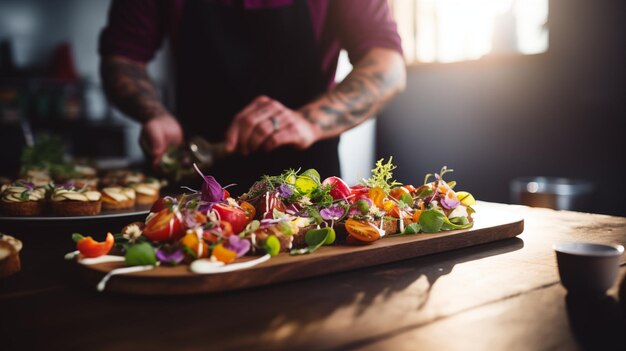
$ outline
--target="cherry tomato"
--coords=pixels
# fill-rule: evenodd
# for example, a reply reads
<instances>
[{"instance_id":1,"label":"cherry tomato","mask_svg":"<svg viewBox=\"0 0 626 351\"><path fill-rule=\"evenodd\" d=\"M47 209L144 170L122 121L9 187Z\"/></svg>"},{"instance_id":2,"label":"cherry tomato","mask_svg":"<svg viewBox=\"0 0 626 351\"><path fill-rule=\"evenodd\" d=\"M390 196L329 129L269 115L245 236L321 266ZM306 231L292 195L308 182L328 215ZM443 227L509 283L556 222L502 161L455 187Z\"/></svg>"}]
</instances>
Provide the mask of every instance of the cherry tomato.
<instances>
[{"instance_id":1,"label":"cherry tomato","mask_svg":"<svg viewBox=\"0 0 626 351\"><path fill-rule=\"evenodd\" d=\"M402 195L405 194L409 194L410 196L410 191L404 187L398 187L391 189L389 193L389 196L397 200L400 200Z\"/></svg>"},{"instance_id":2,"label":"cherry tomato","mask_svg":"<svg viewBox=\"0 0 626 351\"><path fill-rule=\"evenodd\" d=\"M91 236L86 237L78 241L76 246L79 251L84 257L91 258L99 257L104 255L108 253L112 248L114 244L114 236L110 233L108 233L104 242L98 242L94 240Z\"/></svg>"},{"instance_id":3,"label":"cherry tomato","mask_svg":"<svg viewBox=\"0 0 626 351\"><path fill-rule=\"evenodd\" d=\"M380 233L379 229L369 222L361 221L350 218L345 222L345 227L348 233L356 239L365 242L372 242L380 239Z\"/></svg>"},{"instance_id":4,"label":"cherry tomato","mask_svg":"<svg viewBox=\"0 0 626 351\"><path fill-rule=\"evenodd\" d=\"M222 262L227 264L233 262L236 258L236 252L228 249L223 246L222 244L217 244L213 249L212 255L218 260Z\"/></svg>"},{"instance_id":5,"label":"cherry tomato","mask_svg":"<svg viewBox=\"0 0 626 351\"><path fill-rule=\"evenodd\" d=\"M247 223L251 222L255 217L256 213L256 210L254 206L248 202L244 201L243 201L239 204L245 214Z\"/></svg>"},{"instance_id":6,"label":"cherry tomato","mask_svg":"<svg viewBox=\"0 0 626 351\"><path fill-rule=\"evenodd\" d=\"M372 187L374 188L370 188L368 192L368 196L372 201L378 208L383 209L383 201L386 197L383 189L379 187Z\"/></svg>"},{"instance_id":7,"label":"cherry tomato","mask_svg":"<svg viewBox=\"0 0 626 351\"><path fill-rule=\"evenodd\" d=\"M196 255L196 258L204 258L208 257L209 247L204 241L199 239L197 234L193 230L189 230L185 236L181 239L180 243L187 248Z\"/></svg>"},{"instance_id":8,"label":"cherry tomato","mask_svg":"<svg viewBox=\"0 0 626 351\"><path fill-rule=\"evenodd\" d=\"M334 177L329 177L324 180L322 184L326 186L330 185L332 188L329 192L333 199L337 200L338 199L343 199L347 197L351 194L351 190L345 182L341 178L332 176Z\"/></svg>"},{"instance_id":9,"label":"cherry tomato","mask_svg":"<svg viewBox=\"0 0 626 351\"><path fill-rule=\"evenodd\" d=\"M257 204L256 212L263 214L262 217L264 219L273 219L273 210L275 209L282 212L286 212L286 207L279 196L278 192L273 192L268 195L270 196L263 195Z\"/></svg>"},{"instance_id":10,"label":"cherry tomato","mask_svg":"<svg viewBox=\"0 0 626 351\"><path fill-rule=\"evenodd\" d=\"M404 185L403 188L404 188L410 193L408 194L413 194L411 193L415 192L416 188L412 185Z\"/></svg>"},{"instance_id":11,"label":"cherry tomato","mask_svg":"<svg viewBox=\"0 0 626 351\"><path fill-rule=\"evenodd\" d=\"M357 195L355 196L367 194L369 189L366 186L362 185L358 184L360 185L357 185L350 187L350 191L352 195Z\"/></svg>"},{"instance_id":12,"label":"cherry tomato","mask_svg":"<svg viewBox=\"0 0 626 351\"><path fill-rule=\"evenodd\" d=\"M149 239L158 242L179 240L183 236L185 232L178 213L171 211L167 208L161 210L149 219L143 231L143 235Z\"/></svg>"},{"instance_id":13,"label":"cherry tomato","mask_svg":"<svg viewBox=\"0 0 626 351\"><path fill-rule=\"evenodd\" d=\"M175 201L173 198L166 196L167 197L162 197L156 200L153 204L150 210L150 212L155 213L160 211L166 208L170 205Z\"/></svg>"},{"instance_id":14,"label":"cherry tomato","mask_svg":"<svg viewBox=\"0 0 626 351\"><path fill-rule=\"evenodd\" d=\"M231 196L229 191L225 189L223 189L224 194L224 198L226 199L230 197Z\"/></svg>"},{"instance_id":15,"label":"cherry tomato","mask_svg":"<svg viewBox=\"0 0 626 351\"><path fill-rule=\"evenodd\" d=\"M398 204L391 200L384 200L383 203L383 208L387 215L388 215L395 218L399 218L399 209Z\"/></svg>"},{"instance_id":16,"label":"cherry tomato","mask_svg":"<svg viewBox=\"0 0 626 351\"><path fill-rule=\"evenodd\" d=\"M230 223L232 227L232 231L237 234L241 232L244 228L247 223L246 214L241 208L229 206L221 204L217 204L212 207L219 215L220 220Z\"/></svg>"}]
</instances>

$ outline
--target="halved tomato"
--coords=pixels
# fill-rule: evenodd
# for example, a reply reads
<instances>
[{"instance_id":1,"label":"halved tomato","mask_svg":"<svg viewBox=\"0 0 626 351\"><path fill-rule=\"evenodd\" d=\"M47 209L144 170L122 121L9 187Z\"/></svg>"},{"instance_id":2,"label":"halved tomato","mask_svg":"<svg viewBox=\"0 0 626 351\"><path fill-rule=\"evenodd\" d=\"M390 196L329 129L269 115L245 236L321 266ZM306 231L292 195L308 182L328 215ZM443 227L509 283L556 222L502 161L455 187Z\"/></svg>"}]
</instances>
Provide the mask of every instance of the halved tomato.
<instances>
[{"instance_id":1,"label":"halved tomato","mask_svg":"<svg viewBox=\"0 0 626 351\"><path fill-rule=\"evenodd\" d=\"M220 220L231 224L233 233L237 234L241 232L245 227L247 223L246 215L244 211L240 208L226 205L222 204L217 204L212 207L219 215Z\"/></svg>"},{"instance_id":2,"label":"halved tomato","mask_svg":"<svg viewBox=\"0 0 626 351\"><path fill-rule=\"evenodd\" d=\"M379 229L377 228L371 223L350 218L346 221L345 226L348 233L356 239L365 242L372 242L377 240L381 237Z\"/></svg>"},{"instance_id":3,"label":"halved tomato","mask_svg":"<svg viewBox=\"0 0 626 351\"><path fill-rule=\"evenodd\" d=\"M263 195L257 204L256 212L262 214L262 219L273 219L273 210L275 209L282 212L286 212L286 207L278 193L275 191L270 193L269 192L269 196Z\"/></svg>"},{"instance_id":4,"label":"halved tomato","mask_svg":"<svg viewBox=\"0 0 626 351\"><path fill-rule=\"evenodd\" d=\"M155 215L149 218L143 231L143 235L149 239L156 242L173 241L180 239L184 235L185 231L181 223L180 216L177 212L171 211L167 208L165 208L156 213Z\"/></svg>"}]
</instances>

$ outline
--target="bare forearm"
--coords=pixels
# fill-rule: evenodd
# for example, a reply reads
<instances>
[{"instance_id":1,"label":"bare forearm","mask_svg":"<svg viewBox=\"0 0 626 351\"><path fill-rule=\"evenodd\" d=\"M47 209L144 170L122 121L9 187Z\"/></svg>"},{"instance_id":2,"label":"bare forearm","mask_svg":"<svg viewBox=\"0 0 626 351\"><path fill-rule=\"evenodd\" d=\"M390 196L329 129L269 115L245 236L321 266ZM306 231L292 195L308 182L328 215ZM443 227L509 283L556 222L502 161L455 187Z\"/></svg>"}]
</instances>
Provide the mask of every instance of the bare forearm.
<instances>
[{"instance_id":1,"label":"bare forearm","mask_svg":"<svg viewBox=\"0 0 626 351\"><path fill-rule=\"evenodd\" d=\"M169 115L169 113L163 105L158 95L155 85L149 78L145 64L132 61L122 57L114 56L104 58L101 62L100 70L104 89L108 98L113 105L130 117L138 121L143 123L156 117Z\"/></svg>"},{"instance_id":2,"label":"bare forearm","mask_svg":"<svg viewBox=\"0 0 626 351\"><path fill-rule=\"evenodd\" d=\"M361 123L376 113L395 95L405 88L406 80L406 73L403 59L401 55L395 51L384 49L373 49L361 60L355 66L351 73L339 84L320 98L302 107L301 112L308 121L316 125L319 131L321 139L335 136Z\"/></svg>"}]
</instances>

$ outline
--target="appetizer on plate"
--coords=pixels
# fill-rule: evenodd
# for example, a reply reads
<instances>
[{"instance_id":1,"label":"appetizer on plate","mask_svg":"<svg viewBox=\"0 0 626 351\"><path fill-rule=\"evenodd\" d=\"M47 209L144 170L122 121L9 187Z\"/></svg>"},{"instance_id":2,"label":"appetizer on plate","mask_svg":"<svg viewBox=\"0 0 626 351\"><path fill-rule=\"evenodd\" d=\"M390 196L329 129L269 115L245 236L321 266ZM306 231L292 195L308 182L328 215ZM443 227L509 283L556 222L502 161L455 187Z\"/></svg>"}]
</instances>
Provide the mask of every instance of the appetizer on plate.
<instances>
[{"instance_id":1,"label":"appetizer on plate","mask_svg":"<svg viewBox=\"0 0 626 351\"><path fill-rule=\"evenodd\" d=\"M21 269L19 253L22 248L22 242L14 237L1 233L0 234L0 278L8 276L17 272Z\"/></svg>"},{"instance_id":2,"label":"appetizer on plate","mask_svg":"<svg viewBox=\"0 0 626 351\"><path fill-rule=\"evenodd\" d=\"M52 213L58 216L76 216L95 215L101 212L102 204L102 196L100 192L90 190L83 188L76 188L70 185L61 185L52 187L51 190L50 200Z\"/></svg>"},{"instance_id":3,"label":"appetizer on plate","mask_svg":"<svg viewBox=\"0 0 626 351\"><path fill-rule=\"evenodd\" d=\"M109 210L114 210L127 209L132 208L135 204L136 194L134 189L129 187L107 187L102 189L102 208Z\"/></svg>"},{"instance_id":4,"label":"appetizer on plate","mask_svg":"<svg viewBox=\"0 0 626 351\"><path fill-rule=\"evenodd\" d=\"M37 216L43 213L45 205L45 198L46 192L45 188L41 186L37 186L33 183L22 180L18 180L10 184L2 186L0 189L0 212L9 216Z\"/></svg>"},{"instance_id":5,"label":"appetizer on plate","mask_svg":"<svg viewBox=\"0 0 626 351\"><path fill-rule=\"evenodd\" d=\"M138 182L133 182L128 184L129 187L135 190L136 196L136 203L140 205L149 205L154 203L160 196L161 182L154 178L146 178L145 180Z\"/></svg>"},{"instance_id":6,"label":"appetizer on plate","mask_svg":"<svg viewBox=\"0 0 626 351\"><path fill-rule=\"evenodd\" d=\"M287 170L279 175L265 176L254 184L245 194L235 198L214 177L205 175L196 167L203 180L201 189L175 197L164 197L156 201L144 222L131 223L114 235L109 233L103 243L75 233L80 263L87 264L104 260L123 261L127 267L112 271L109 275L148 270L160 265L189 264L189 269L196 273L216 273L248 267L265 261L283 252L292 255L310 254L326 245L357 245L372 244L384 237L470 228L473 224L472 214L475 201L469 193L454 190L456 183L444 181L443 176L453 171L445 167L437 174L428 174L422 186L403 185L392 179L395 166L389 161L378 160L370 178L350 187L340 177L332 176L321 180L319 173L311 168L305 171ZM118 255L106 256L101 260L84 260L105 255L116 245Z\"/></svg>"}]
</instances>

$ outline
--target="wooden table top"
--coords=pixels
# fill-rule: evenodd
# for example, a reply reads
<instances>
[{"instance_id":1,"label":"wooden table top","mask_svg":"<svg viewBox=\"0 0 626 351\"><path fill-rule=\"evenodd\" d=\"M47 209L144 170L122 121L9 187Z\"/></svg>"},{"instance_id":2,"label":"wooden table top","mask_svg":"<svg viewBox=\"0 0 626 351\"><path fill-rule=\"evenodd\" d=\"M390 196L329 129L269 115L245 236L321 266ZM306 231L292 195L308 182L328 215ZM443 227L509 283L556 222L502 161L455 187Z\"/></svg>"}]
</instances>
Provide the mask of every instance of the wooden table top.
<instances>
[{"instance_id":1,"label":"wooden table top","mask_svg":"<svg viewBox=\"0 0 626 351\"><path fill-rule=\"evenodd\" d=\"M133 350L171 349L176 350L214 349L219 350L253 349L396 350L434 349L522 350L625 349L626 257L621 257L620 275L605 298L577 300L560 285L552 244L561 241L581 241L626 244L626 218L496 204L483 204L518 212L525 220L525 232L517 238L364 269L240 291L185 297L145 297L103 294L87 289L78 281L74 264L63 260L63 254L73 248L69 233L77 229L46 226L22 228L0 227L0 231L15 235L23 241L22 272L0 282L0 349ZM79 228L100 235L102 228Z\"/></svg>"}]
</instances>

